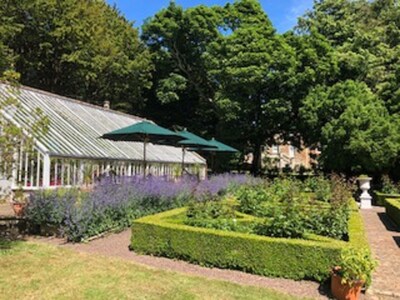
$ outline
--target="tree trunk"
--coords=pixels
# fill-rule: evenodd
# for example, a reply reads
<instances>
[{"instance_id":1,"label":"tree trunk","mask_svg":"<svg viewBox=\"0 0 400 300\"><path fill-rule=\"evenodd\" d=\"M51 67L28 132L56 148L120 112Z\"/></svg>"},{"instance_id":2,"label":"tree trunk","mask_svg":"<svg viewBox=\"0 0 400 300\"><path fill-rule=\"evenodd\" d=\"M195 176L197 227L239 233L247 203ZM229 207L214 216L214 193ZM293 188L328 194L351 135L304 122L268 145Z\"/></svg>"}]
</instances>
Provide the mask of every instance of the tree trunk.
<instances>
[{"instance_id":1,"label":"tree trunk","mask_svg":"<svg viewBox=\"0 0 400 300\"><path fill-rule=\"evenodd\" d=\"M262 146L260 142L256 142L258 143L255 143L253 154L253 158L251 171L254 176L260 175L261 170L262 166L262 153L261 148Z\"/></svg>"}]
</instances>

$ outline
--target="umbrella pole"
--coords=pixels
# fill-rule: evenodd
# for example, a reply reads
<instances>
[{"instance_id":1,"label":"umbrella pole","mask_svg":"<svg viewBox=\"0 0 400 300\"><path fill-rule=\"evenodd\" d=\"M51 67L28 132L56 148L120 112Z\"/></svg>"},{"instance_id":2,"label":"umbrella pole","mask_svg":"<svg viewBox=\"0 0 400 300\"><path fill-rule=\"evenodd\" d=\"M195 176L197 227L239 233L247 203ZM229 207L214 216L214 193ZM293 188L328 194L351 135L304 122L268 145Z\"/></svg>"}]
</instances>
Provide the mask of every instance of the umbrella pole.
<instances>
[{"instance_id":1,"label":"umbrella pole","mask_svg":"<svg viewBox=\"0 0 400 300\"><path fill-rule=\"evenodd\" d=\"M146 138L144 139L143 150L143 174L145 179L147 174L146 168L147 170L146 155L146 148L148 141L148 139Z\"/></svg>"},{"instance_id":2,"label":"umbrella pole","mask_svg":"<svg viewBox=\"0 0 400 300\"><path fill-rule=\"evenodd\" d=\"M182 146L182 176L184 175L185 165L185 161L184 163L185 159L185 154L186 150L184 146Z\"/></svg>"}]
</instances>

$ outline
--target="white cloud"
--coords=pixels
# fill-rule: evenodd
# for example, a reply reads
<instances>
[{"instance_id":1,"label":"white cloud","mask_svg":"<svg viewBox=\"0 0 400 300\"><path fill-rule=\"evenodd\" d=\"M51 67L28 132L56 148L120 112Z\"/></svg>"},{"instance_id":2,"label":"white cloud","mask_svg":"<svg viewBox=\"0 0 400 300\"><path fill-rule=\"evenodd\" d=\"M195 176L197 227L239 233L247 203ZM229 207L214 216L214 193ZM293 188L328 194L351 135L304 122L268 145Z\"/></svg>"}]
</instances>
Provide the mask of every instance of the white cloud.
<instances>
[{"instance_id":1,"label":"white cloud","mask_svg":"<svg viewBox=\"0 0 400 300\"><path fill-rule=\"evenodd\" d=\"M301 16L308 10L312 8L314 0L291 0L291 4L288 8L284 21L282 23L282 27L291 28L295 26L297 22L297 19Z\"/></svg>"}]
</instances>

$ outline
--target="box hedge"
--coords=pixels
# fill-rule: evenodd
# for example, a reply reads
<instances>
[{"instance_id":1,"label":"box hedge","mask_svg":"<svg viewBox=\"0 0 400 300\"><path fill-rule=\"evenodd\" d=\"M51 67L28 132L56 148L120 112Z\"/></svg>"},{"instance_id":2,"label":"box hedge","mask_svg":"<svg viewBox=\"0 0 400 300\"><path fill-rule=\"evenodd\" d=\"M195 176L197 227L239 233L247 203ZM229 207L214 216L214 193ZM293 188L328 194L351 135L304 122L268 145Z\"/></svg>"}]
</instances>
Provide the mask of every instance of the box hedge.
<instances>
[{"instance_id":1,"label":"box hedge","mask_svg":"<svg viewBox=\"0 0 400 300\"><path fill-rule=\"evenodd\" d=\"M386 209L386 213L399 227L400 225L400 198L396 199L386 199L385 204Z\"/></svg>"},{"instance_id":2,"label":"box hedge","mask_svg":"<svg viewBox=\"0 0 400 300\"><path fill-rule=\"evenodd\" d=\"M339 262L339 257L342 249L350 244L356 247L368 247L361 217L357 210L352 210L349 225L349 242L339 241L324 237L309 234L305 239L295 239L277 238L248 234L187 226L173 221L174 217L181 215L185 212L185 208L180 208L135 220L132 227L131 249L142 253L181 259L207 266L240 270L254 274L295 279L314 279L318 281L323 281L328 277L330 268Z\"/></svg>"},{"instance_id":3,"label":"box hedge","mask_svg":"<svg viewBox=\"0 0 400 300\"><path fill-rule=\"evenodd\" d=\"M385 199L400 199L400 195L398 194L388 194L379 192L375 192L374 195L375 204L378 206L385 206Z\"/></svg>"}]
</instances>

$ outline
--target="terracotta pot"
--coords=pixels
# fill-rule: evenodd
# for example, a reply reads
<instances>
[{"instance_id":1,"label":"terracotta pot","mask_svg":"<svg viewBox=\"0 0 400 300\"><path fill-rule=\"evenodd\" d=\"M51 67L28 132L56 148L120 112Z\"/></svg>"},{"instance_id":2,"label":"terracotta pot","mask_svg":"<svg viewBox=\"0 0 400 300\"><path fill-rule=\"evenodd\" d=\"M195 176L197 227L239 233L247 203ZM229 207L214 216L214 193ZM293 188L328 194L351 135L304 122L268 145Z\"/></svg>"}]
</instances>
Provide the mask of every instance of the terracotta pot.
<instances>
[{"instance_id":1,"label":"terracotta pot","mask_svg":"<svg viewBox=\"0 0 400 300\"><path fill-rule=\"evenodd\" d=\"M331 291L335 299L342 300L355 300L359 299L362 287L364 283L360 281L356 282L352 285L347 284L343 284L341 283L342 277L336 274L332 274L331 279Z\"/></svg>"},{"instance_id":2,"label":"terracotta pot","mask_svg":"<svg viewBox=\"0 0 400 300\"><path fill-rule=\"evenodd\" d=\"M13 203L12 205L14 212L17 217L19 217L23 216L25 208L25 204L23 203Z\"/></svg>"}]
</instances>

